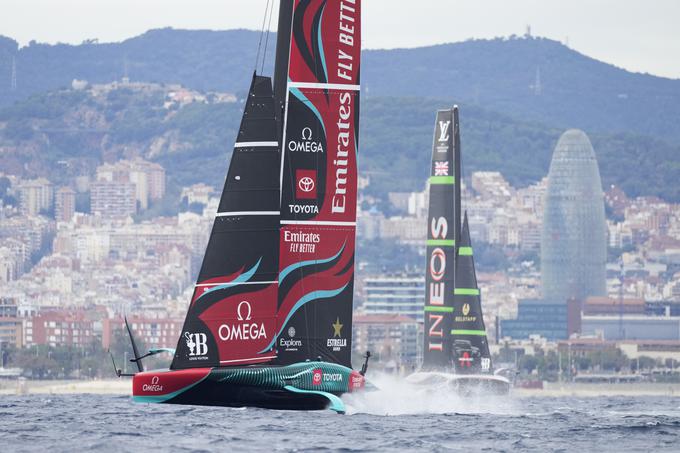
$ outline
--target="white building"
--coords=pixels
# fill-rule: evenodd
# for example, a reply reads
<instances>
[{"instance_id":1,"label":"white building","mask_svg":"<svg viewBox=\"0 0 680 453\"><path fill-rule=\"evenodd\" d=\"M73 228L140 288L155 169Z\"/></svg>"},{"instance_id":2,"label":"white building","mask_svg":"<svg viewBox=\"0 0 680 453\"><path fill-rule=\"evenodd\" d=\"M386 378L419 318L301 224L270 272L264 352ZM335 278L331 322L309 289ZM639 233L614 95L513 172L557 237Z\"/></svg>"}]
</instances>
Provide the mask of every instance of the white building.
<instances>
[{"instance_id":1,"label":"white building","mask_svg":"<svg viewBox=\"0 0 680 453\"><path fill-rule=\"evenodd\" d=\"M389 275L385 276L368 277L364 281L364 304L361 311L368 315L400 315L407 316L423 323L423 316L425 292L425 280L423 275Z\"/></svg>"}]
</instances>

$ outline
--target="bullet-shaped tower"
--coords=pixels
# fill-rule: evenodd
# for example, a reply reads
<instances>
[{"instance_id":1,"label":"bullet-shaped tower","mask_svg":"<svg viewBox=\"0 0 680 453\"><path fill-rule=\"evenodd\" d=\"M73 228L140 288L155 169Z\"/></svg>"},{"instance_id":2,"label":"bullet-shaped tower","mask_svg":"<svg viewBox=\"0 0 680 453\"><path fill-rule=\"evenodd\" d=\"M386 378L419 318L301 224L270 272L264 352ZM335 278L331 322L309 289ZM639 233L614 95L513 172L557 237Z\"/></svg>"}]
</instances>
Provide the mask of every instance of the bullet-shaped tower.
<instances>
[{"instance_id":1,"label":"bullet-shaped tower","mask_svg":"<svg viewBox=\"0 0 680 453\"><path fill-rule=\"evenodd\" d=\"M592 145L587 135L582 130L570 129L563 133L554 150L548 177L548 186L544 209L541 249L542 286L544 300L565 301L570 298L583 299L588 296L606 296L606 230L603 193L598 165Z\"/></svg>"}]
</instances>

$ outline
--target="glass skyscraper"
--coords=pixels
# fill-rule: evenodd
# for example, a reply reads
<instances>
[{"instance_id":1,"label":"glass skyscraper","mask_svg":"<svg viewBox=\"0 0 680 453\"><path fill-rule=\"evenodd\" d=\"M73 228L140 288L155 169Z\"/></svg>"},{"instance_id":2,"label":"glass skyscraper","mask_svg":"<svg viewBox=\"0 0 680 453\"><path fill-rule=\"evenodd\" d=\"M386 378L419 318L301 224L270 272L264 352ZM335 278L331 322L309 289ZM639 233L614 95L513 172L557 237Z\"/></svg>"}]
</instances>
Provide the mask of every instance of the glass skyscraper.
<instances>
[{"instance_id":1,"label":"glass skyscraper","mask_svg":"<svg viewBox=\"0 0 680 453\"><path fill-rule=\"evenodd\" d=\"M581 300L588 296L606 296L606 230L603 193L598 165L592 145L586 134L582 130L570 129L562 134L554 150L549 172L541 241L541 263L543 299L564 302L572 297Z\"/></svg>"}]
</instances>

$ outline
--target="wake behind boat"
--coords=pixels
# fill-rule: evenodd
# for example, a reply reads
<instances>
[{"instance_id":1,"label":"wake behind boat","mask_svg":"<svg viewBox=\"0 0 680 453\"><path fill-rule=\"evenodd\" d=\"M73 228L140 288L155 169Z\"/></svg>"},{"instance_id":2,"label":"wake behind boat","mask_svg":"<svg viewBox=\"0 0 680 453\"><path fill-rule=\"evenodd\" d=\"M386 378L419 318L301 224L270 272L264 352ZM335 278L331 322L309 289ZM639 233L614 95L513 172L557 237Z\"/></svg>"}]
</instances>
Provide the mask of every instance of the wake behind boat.
<instances>
[{"instance_id":1,"label":"wake behind boat","mask_svg":"<svg viewBox=\"0 0 680 453\"><path fill-rule=\"evenodd\" d=\"M170 370L143 372L141 359L165 350L153 350L141 357L128 326L139 371L133 378L133 398L140 402L259 407L281 409L330 409L345 412L339 395L364 388L366 363L361 372L351 370L352 303L353 299L359 117L360 0L281 0L274 83L268 76L253 75L228 173L204 259Z\"/></svg>"},{"instance_id":2,"label":"wake behind boat","mask_svg":"<svg viewBox=\"0 0 680 453\"><path fill-rule=\"evenodd\" d=\"M494 373L481 307L480 291L477 284L467 213L461 223L461 160L458 107L448 110L442 110L437 113L432 157L428 222L426 288L423 368L406 379L410 383L436 388L450 388L462 394L481 393L508 394L510 387L509 379Z\"/></svg>"}]
</instances>

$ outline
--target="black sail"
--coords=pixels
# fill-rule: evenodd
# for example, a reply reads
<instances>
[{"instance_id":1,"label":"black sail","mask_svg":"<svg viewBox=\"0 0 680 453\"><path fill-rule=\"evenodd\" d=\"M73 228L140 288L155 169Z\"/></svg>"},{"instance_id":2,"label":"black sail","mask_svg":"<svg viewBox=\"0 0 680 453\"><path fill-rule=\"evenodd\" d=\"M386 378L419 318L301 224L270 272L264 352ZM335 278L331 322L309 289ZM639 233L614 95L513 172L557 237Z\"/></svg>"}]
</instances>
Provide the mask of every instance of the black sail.
<instances>
[{"instance_id":1,"label":"black sail","mask_svg":"<svg viewBox=\"0 0 680 453\"><path fill-rule=\"evenodd\" d=\"M275 335L278 281L279 221L279 177L280 169L279 132L277 128L276 110L270 78L254 75L252 81L218 210L191 303L177 347L171 369L213 366L227 366L269 362L275 358L275 350L269 346Z\"/></svg>"},{"instance_id":2,"label":"black sail","mask_svg":"<svg viewBox=\"0 0 680 453\"><path fill-rule=\"evenodd\" d=\"M453 307L453 293L455 273L455 250L456 228L455 223L457 204L455 203L456 167L454 148L454 118L452 110L439 110L436 117L433 145L431 171L429 181L429 201L427 242L426 293L424 320L424 344L423 369L439 369L451 367L451 346L450 335Z\"/></svg>"},{"instance_id":3,"label":"black sail","mask_svg":"<svg viewBox=\"0 0 680 453\"><path fill-rule=\"evenodd\" d=\"M282 365L317 358L351 367L352 302L354 278L354 251L356 218L361 36L360 0L281 0L275 74L277 86L273 87L270 78L254 75L217 214L173 363L172 368L246 365L260 363Z\"/></svg>"},{"instance_id":4,"label":"black sail","mask_svg":"<svg viewBox=\"0 0 680 453\"><path fill-rule=\"evenodd\" d=\"M480 291L477 284L469 227L466 213L463 223L460 242L457 251L456 276L456 286L454 292L454 306L451 336L453 343L453 354L456 373L471 374L488 373L492 371L491 359L481 305Z\"/></svg>"}]
</instances>

